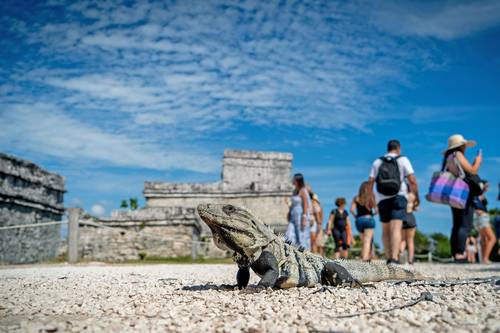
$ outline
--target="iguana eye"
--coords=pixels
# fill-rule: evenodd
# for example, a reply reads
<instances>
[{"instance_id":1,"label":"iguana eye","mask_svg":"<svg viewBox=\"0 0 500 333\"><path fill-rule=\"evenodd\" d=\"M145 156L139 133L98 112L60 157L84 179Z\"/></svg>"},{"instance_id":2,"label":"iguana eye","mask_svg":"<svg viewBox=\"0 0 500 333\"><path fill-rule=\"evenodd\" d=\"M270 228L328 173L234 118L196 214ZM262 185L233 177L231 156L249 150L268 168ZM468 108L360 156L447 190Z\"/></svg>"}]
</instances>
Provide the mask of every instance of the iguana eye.
<instances>
[{"instance_id":1,"label":"iguana eye","mask_svg":"<svg viewBox=\"0 0 500 333\"><path fill-rule=\"evenodd\" d=\"M234 213L236 210L236 208L235 207L231 205L226 205L228 206L224 206L223 209L224 212L229 215L230 214Z\"/></svg>"}]
</instances>

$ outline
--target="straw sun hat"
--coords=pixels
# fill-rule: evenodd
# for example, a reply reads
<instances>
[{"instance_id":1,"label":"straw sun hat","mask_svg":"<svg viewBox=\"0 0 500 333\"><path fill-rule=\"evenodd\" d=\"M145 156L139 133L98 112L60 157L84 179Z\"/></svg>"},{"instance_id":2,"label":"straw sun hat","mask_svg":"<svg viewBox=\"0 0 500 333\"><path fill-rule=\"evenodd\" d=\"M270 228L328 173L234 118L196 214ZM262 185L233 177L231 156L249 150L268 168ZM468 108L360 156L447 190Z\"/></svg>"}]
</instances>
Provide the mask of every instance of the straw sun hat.
<instances>
[{"instance_id":1,"label":"straw sun hat","mask_svg":"<svg viewBox=\"0 0 500 333\"><path fill-rule=\"evenodd\" d=\"M446 151L452 149L465 145L468 147L472 147L476 145L476 142L472 140L466 140L463 136L459 134L451 135L448 139L448 147L447 147Z\"/></svg>"}]
</instances>

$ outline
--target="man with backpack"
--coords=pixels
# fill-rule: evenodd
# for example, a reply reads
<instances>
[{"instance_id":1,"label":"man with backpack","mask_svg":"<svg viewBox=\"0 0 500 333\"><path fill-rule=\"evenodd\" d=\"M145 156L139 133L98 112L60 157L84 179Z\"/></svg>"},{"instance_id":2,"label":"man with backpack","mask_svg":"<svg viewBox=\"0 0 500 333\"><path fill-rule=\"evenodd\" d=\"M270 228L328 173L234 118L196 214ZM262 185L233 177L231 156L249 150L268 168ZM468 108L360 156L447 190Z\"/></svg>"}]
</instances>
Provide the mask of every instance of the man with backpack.
<instances>
[{"instance_id":1,"label":"man with backpack","mask_svg":"<svg viewBox=\"0 0 500 333\"><path fill-rule=\"evenodd\" d=\"M401 146L399 140L390 140L387 145L387 154L375 160L372 165L369 180L372 190L375 183L376 187L375 195L383 228L382 233L382 237L386 258L388 264L399 264L399 255L403 222L406 218L407 200L409 190L416 195L415 208L419 205L418 187L413 168L407 157L401 155Z\"/></svg>"}]
</instances>

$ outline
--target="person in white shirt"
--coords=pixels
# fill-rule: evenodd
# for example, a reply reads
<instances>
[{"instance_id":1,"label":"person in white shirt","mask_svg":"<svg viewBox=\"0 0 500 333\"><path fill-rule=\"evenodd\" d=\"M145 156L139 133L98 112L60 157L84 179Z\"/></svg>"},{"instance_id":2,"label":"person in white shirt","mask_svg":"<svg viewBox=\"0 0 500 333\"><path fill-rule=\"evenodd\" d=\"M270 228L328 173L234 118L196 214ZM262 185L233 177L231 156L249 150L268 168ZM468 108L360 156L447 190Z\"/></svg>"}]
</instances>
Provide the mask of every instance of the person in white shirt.
<instances>
[{"instance_id":1,"label":"person in white shirt","mask_svg":"<svg viewBox=\"0 0 500 333\"><path fill-rule=\"evenodd\" d=\"M419 206L418 187L413 168L409 160L405 156L401 156L401 146L399 140L389 140L387 147L387 154L373 162L369 178L370 188L377 184L377 189L375 193L380 218L383 227L382 234L382 239L384 246L387 263L399 263L399 254L400 250L402 225L406 217L407 199L409 187L412 193L416 195L415 207Z\"/></svg>"}]
</instances>

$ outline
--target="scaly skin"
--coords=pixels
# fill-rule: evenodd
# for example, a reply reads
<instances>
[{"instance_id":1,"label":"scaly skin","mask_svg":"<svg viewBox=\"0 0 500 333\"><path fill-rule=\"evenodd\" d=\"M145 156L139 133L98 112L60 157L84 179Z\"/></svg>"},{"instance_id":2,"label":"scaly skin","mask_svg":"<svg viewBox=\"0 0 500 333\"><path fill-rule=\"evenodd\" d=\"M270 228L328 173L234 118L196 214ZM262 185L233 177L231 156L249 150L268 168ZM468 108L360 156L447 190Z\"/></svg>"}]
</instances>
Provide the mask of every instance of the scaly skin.
<instances>
[{"instance_id":1,"label":"scaly skin","mask_svg":"<svg viewBox=\"0 0 500 333\"><path fill-rule=\"evenodd\" d=\"M234 251L234 259L238 265L237 282L239 287L247 287L251 268L261 279L258 286L265 287L287 288L298 287L312 287L318 284L329 286L358 285L368 282L376 282L386 280L410 280L421 279L421 276L398 265L387 265L382 262L367 263L358 261L346 260L331 260L309 252L291 245L285 241L284 237L275 235L271 229L246 209L231 205L217 204L200 204L197 209L201 218L211 229L216 246L222 249Z\"/></svg>"}]
</instances>

